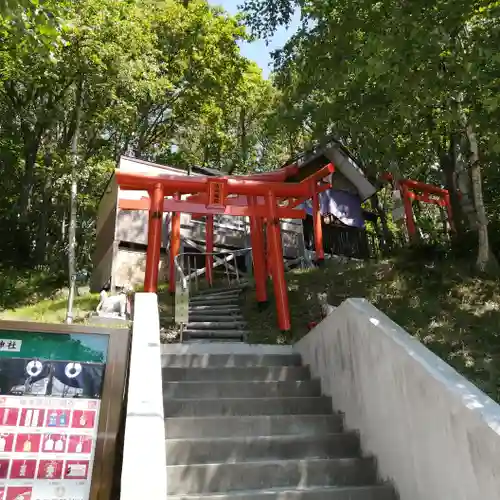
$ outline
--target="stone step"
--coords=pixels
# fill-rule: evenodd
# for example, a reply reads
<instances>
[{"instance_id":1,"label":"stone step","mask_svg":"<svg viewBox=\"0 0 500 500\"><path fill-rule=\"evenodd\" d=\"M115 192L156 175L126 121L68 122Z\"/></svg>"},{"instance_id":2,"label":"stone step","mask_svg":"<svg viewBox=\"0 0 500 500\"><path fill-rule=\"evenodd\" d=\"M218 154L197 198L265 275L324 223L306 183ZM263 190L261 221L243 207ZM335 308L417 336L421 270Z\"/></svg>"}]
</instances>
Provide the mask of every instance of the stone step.
<instances>
[{"instance_id":1,"label":"stone step","mask_svg":"<svg viewBox=\"0 0 500 500\"><path fill-rule=\"evenodd\" d=\"M301 435L267 436L236 438L211 438L166 440L167 465L207 464L212 463L228 463L265 460L263 461L280 460L314 458L350 458L359 456L360 452L359 434L352 432L325 435Z\"/></svg>"},{"instance_id":2,"label":"stone step","mask_svg":"<svg viewBox=\"0 0 500 500\"><path fill-rule=\"evenodd\" d=\"M205 318L209 321L213 320L213 318L217 318L222 317L227 318L231 320L239 320L236 318L241 318L242 316L241 310L239 308L229 309L217 309L213 308L207 309L190 308L188 311L188 318L201 317Z\"/></svg>"},{"instance_id":3,"label":"stone step","mask_svg":"<svg viewBox=\"0 0 500 500\"><path fill-rule=\"evenodd\" d=\"M221 305L223 306L205 305L190 305L189 308L189 312L201 312L205 313L205 312L209 313L210 312L216 314L225 313L229 314L234 313L240 313L241 309L238 305L231 306L227 306Z\"/></svg>"},{"instance_id":4,"label":"stone step","mask_svg":"<svg viewBox=\"0 0 500 500\"><path fill-rule=\"evenodd\" d=\"M186 330L209 330L213 331L226 330L237 330L244 329L247 325L247 323L243 321L235 321L230 318L226 321L221 322L217 321L196 322L190 321L186 326Z\"/></svg>"},{"instance_id":5,"label":"stone step","mask_svg":"<svg viewBox=\"0 0 500 500\"><path fill-rule=\"evenodd\" d=\"M244 322L244 318L241 314L225 315L221 315L221 312L212 313L204 312L197 312L195 313L189 313L189 322L198 323L212 322L223 323L240 322Z\"/></svg>"},{"instance_id":6,"label":"stone step","mask_svg":"<svg viewBox=\"0 0 500 500\"><path fill-rule=\"evenodd\" d=\"M236 492L208 494L172 495L168 498L172 500L396 500L396 496L393 488L388 485L376 485L378 486L336 487L300 488L294 489L278 488Z\"/></svg>"},{"instance_id":7,"label":"stone step","mask_svg":"<svg viewBox=\"0 0 500 500\"><path fill-rule=\"evenodd\" d=\"M222 345L239 343L240 344L245 344L245 340L242 336L242 338L208 338L188 339L184 338L182 344L185 345Z\"/></svg>"},{"instance_id":8,"label":"stone step","mask_svg":"<svg viewBox=\"0 0 500 500\"><path fill-rule=\"evenodd\" d=\"M192 300L190 299L189 303L189 307L196 306L234 306L238 304L240 298L219 298L209 299L205 298L202 300Z\"/></svg>"},{"instance_id":9,"label":"stone step","mask_svg":"<svg viewBox=\"0 0 500 500\"><path fill-rule=\"evenodd\" d=\"M248 287L248 283L244 282L230 287L218 287L208 288L204 290L199 291L195 296L199 296L211 294L216 293L232 291L239 291L243 290Z\"/></svg>"},{"instance_id":10,"label":"stone step","mask_svg":"<svg viewBox=\"0 0 500 500\"><path fill-rule=\"evenodd\" d=\"M189 311L189 321L196 323L203 323L209 321L214 321L222 323L225 323L233 321L245 321L240 311L236 311L229 314L225 311Z\"/></svg>"},{"instance_id":11,"label":"stone step","mask_svg":"<svg viewBox=\"0 0 500 500\"><path fill-rule=\"evenodd\" d=\"M188 304L193 305L201 303L220 302L230 302L237 303L241 300L239 295L222 295L220 296L203 296L199 298L195 297L191 297Z\"/></svg>"},{"instance_id":12,"label":"stone step","mask_svg":"<svg viewBox=\"0 0 500 500\"><path fill-rule=\"evenodd\" d=\"M241 293L239 290L237 291L221 292L212 294L198 295L190 296L190 301L196 302L197 301L203 301L215 299L227 299L225 298L234 299L238 299Z\"/></svg>"},{"instance_id":13,"label":"stone step","mask_svg":"<svg viewBox=\"0 0 500 500\"><path fill-rule=\"evenodd\" d=\"M326 414L332 411L330 397L290 397L288 398L226 398L195 400L191 399L170 399L164 398L164 409L165 417L192 417L227 416L273 415L306 414Z\"/></svg>"},{"instance_id":14,"label":"stone step","mask_svg":"<svg viewBox=\"0 0 500 500\"><path fill-rule=\"evenodd\" d=\"M164 382L163 387L164 397L168 398L191 399L242 398L299 397L306 397L321 396L321 390L319 380L307 380L309 381L257 382L179 382Z\"/></svg>"},{"instance_id":15,"label":"stone step","mask_svg":"<svg viewBox=\"0 0 500 500\"><path fill-rule=\"evenodd\" d=\"M296 366L258 366L253 367L214 368L210 367L205 368L189 367L180 368L175 367L163 368L162 376L164 381L260 381L310 380L310 373L308 367Z\"/></svg>"},{"instance_id":16,"label":"stone step","mask_svg":"<svg viewBox=\"0 0 500 500\"><path fill-rule=\"evenodd\" d=\"M166 439L197 438L257 437L278 435L285 436L304 435L319 436L338 433L344 428L341 414L329 414L327 415L272 415L224 417L219 416L209 417L194 417L166 418L165 423Z\"/></svg>"},{"instance_id":17,"label":"stone step","mask_svg":"<svg viewBox=\"0 0 500 500\"><path fill-rule=\"evenodd\" d=\"M167 489L169 494L177 495L182 494L226 492L278 487L284 488L338 486L364 486L376 483L376 471L374 459L368 458L343 458L341 459L317 459L224 463L218 463L194 465L167 466Z\"/></svg>"},{"instance_id":18,"label":"stone step","mask_svg":"<svg viewBox=\"0 0 500 500\"><path fill-rule=\"evenodd\" d=\"M208 339L241 339L245 338L250 333L242 329L220 329L220 325L217 329L194 329L189 327L189 326L184 330L183 334L185 339L197 339L201 338Z\"/></svg>"},{"instance_id":19,"label":"stone step","mask_svg":"<svg viewBox=\"0 0 500 500\"><path fill-rule=\"evenodd\" d=\"M162 367L209 368L231 368L235 367L240 368L268 367L297 366L301 366L301 359L300 355L292 354L162 354Z\"/></svg>"},{"instance_id":20,"label":"stone step","mask_svg":"<svg viewBox=\"0 0 500 500\"><path fill-rule=\"evenodd\" d=\"M239 297L239 295L243 292L240 290L230 290L226 291L214 292L201 295L192 295L190 296L190 300L201 300L211 298L218 298L235 297Z\"/></svg>"}]
</instances>

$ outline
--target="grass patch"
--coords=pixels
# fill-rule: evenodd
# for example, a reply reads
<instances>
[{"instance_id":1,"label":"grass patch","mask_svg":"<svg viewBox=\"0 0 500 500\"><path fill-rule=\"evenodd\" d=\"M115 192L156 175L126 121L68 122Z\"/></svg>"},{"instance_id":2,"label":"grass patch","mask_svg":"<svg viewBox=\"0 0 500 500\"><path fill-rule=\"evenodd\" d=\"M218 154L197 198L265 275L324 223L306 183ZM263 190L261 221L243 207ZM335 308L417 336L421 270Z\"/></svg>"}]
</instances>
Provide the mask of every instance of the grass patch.
<instances>
[{"instance_id":1,"label":"grass patch","mask_svg":"<svg viewBox=\"0 0 500 500\"><path fill-rule=\"evenodd\" d=\"M318 320L320 313L317 297L318 293L327 293L329 303L336 306L349 297L361 297L367 299L422 342L430 349L495 399L500 400L500 284L498 280L478 278L469 273L469 265L464 262L421 262L409 263L402 260L393 261L343 264L330 262L323 268L306 271L294 271L287 275L292 326L291 338L283 339L277 329L274 303L263 313L256 312L254 292L248 291L244 301L243 310L252 332L251 342L272 343L287 341L296 341L307 333L307 323Z\"/></svg>"},{"instance_id":2,"label":"grass patch","mask_svg":"<svg viewBox=\"0 0 500 500\"><path fill-rule=\"evenodd\" d=\"M63 293L61 289L67 284L67 278L62 274L55 274L41 270L28 270L0 267L0 319L18 321L33 321L47 323L63 323L66 317L67 293ZM83 323L88 313L95 309L99 301L99 294L86 294L75 297L73 308L74 323Z\"/></svg>"},{"instance_id":3,"label":"grass patch","mask_svg":"<svg viewBox=\"0 0 500 500\"><path fill-rule=\"evenodd\" d=\"M27 321L33 321L47 323L64 323L66 316L67 298L61 298L57 299L48 299L42 300L32 305L24 306L0 313L0 319L4 320ZM95 309L99 301L99 294L88 294L75 297L73 308L73 317L75 323L83 323L89 313Z\"/></svg>"}]
</instances>

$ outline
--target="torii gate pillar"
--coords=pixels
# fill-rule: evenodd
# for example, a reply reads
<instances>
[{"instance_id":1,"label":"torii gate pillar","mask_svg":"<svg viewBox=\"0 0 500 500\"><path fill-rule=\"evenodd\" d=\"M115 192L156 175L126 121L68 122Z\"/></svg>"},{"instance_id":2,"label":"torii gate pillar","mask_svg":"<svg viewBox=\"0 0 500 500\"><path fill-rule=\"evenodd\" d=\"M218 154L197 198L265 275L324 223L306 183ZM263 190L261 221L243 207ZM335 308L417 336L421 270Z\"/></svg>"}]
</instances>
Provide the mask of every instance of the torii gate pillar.
<instances>
[{"instance_id":1,"label":"torii gate pillar","mask_svg":"<svg viewBox=\"0 0 500 500\"><path fill-rule=\"evenodd\" d=\"M162 230L164 194L163 186L160 183L155 185L150 194L151 201L149 210L148 233L148 247L146 259L146 264L144 288L144 292L152 292L156 293L158 284L158 278L160 257Z\"/></svg>"},{"instance_id":2,"label":"torii gate pillar","mask_svg":"<svg viewBox=\"0 0 500 500\"><path fill-rule=\"evenodd\" d=\"M281 234L280 220L278 216L276 195L272 192L269 192L266 198L267 206L270 217L268 219L268 230L269 244L273 269L272 275L273 277L273 284L276 302L279 328L283 332L288 332L291 328L291 324L289 308L287 284L286 285Z\"/></svg>"},{"instance_id":3,"label":"torii gate pillar","mask_svg":"<svg viewBox=\"0 0 500 500\"><path fill-rule=\"evenodd\" d=\"M214 258L213 260L214 244L214 215L207 215L206 220L206 254L206 274L207 282L210 287L213 285L213 266Z\"/></svg>"},{"instance_id":4,"label":"torii gate pillar","mask_svg":"<svg viewBox=\"0 0 500 500\"><path fill-rule=\"evenodd\" d=\"M180 247L180 237L181 215L180 211L172 212L170 241L169 264L169 291L171 294L175 294L176 286L176 274L175 259L179 253ZM176 194L175 197L176 200L181 200L180 194Z\"/></svg>"},{"instance_id":5,"label":"torii gate pillar","mask_svg":"<svg viewBox=\"0 0 500 500\"><path fill-rule=\"evenodd\" d=\"M318 193L312 185L312 190L313 194L312 199L312 210L313 222L314 238L316 258L316 262L319 266L324 262L325 256L323 243L323 239L322 222L320 208L319 197Z\"/></svg>"},{"instance_id":6,"label":"torii gate pillar","mask_svg":"<svg viewBox=\"0 0 500 500\"><path fill-rule=\"evenodd\" d=\"M250 227L254 273L256 289L256 297L259 305L267 303L267 292L266 287L267 275L265 257L263 230L262 218L254 216L250 216ZM257 200L253 197L248 197L248 201L249 207L255 207Z\"/></svg>"}]
</instances>

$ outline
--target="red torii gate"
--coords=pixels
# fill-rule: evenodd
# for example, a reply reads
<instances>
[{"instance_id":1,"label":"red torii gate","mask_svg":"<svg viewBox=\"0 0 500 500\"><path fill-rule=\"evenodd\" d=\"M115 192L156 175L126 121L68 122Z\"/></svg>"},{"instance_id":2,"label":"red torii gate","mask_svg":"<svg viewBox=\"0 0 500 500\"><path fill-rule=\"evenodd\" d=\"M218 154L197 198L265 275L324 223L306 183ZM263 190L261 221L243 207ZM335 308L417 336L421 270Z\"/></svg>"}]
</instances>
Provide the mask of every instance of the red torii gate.
<instances>
[{"instance_id":1,"label":"red torii gate","mask_svg":"<svg viewBox=\"0 0 500 500\"><path fill-rule=\"evenodd\" d=\"M289 331L291 327L281 236L280 218L305 218L305 211L295 207L312 197L316 256L318 261L324 260L319 193L330 188L330 184L320 182L335 170L333 164L329 163L299 183L285 182L299 171L295 164L273 172L236 177L226 176L215 177L133 173L123 172L118 169L115 174L118 185L123 190L133 190L148 191L150 197L137 200L120 199L119 208L125 210L149 210L148 241L144 290L150 292L157 292L163 216L163 212L172 212L171 223L169 263L169 291L175 294L175 259L180 249L180 212L207 216L206 229L206 266L208 283L212 285L213 273L214 225L213 215L223 214L249 217L257 302L263 303L267 302L266 280L269 269L272 276L278 317L278 324L281 331ZM263 230L265 220L267 226L268 258L273 265L266 265ZM184 201L181 195L189 195Z\"/></svg>"},{"instance_id":2,"label":"red torii gate","mask_svg":"<svg viewBox=\"0 0 500 500\"><path fill-rule=\"evenodd\" d=\"M404 207L406 224L409 236L412 241L416 235L416 229L413 211L412 202L414 200L437 205L446 209L448 222L452 231L454 231L453 215L451 205L449 191L439 187L410 179L403 179L396 182L396 188L400 191ZM385 181L394 183L393 175L390 173L384 173L381 178Z\"/></svg>"}]
</instances>

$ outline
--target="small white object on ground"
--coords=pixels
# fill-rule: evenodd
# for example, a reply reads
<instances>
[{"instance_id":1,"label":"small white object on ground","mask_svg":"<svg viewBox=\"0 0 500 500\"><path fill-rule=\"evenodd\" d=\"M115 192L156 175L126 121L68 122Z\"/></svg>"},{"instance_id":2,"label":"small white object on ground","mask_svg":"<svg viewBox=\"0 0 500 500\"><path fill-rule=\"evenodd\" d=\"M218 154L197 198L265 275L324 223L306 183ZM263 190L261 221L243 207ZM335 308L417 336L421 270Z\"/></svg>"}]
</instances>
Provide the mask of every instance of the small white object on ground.
<instances>
[{"instance_id":1,"label":"small white object on ground","mask_svg":"<svg viewBox=\"0 0 500 500\"><path fill-rule=\"evenodd\" d=\"M336 310L336 306L327 303L327 294L325 293L319 293L318 296L318 300L320 304L321 308L322 317L324 318L331 314L332 312Z\"/></svg>"}]
</instances>

